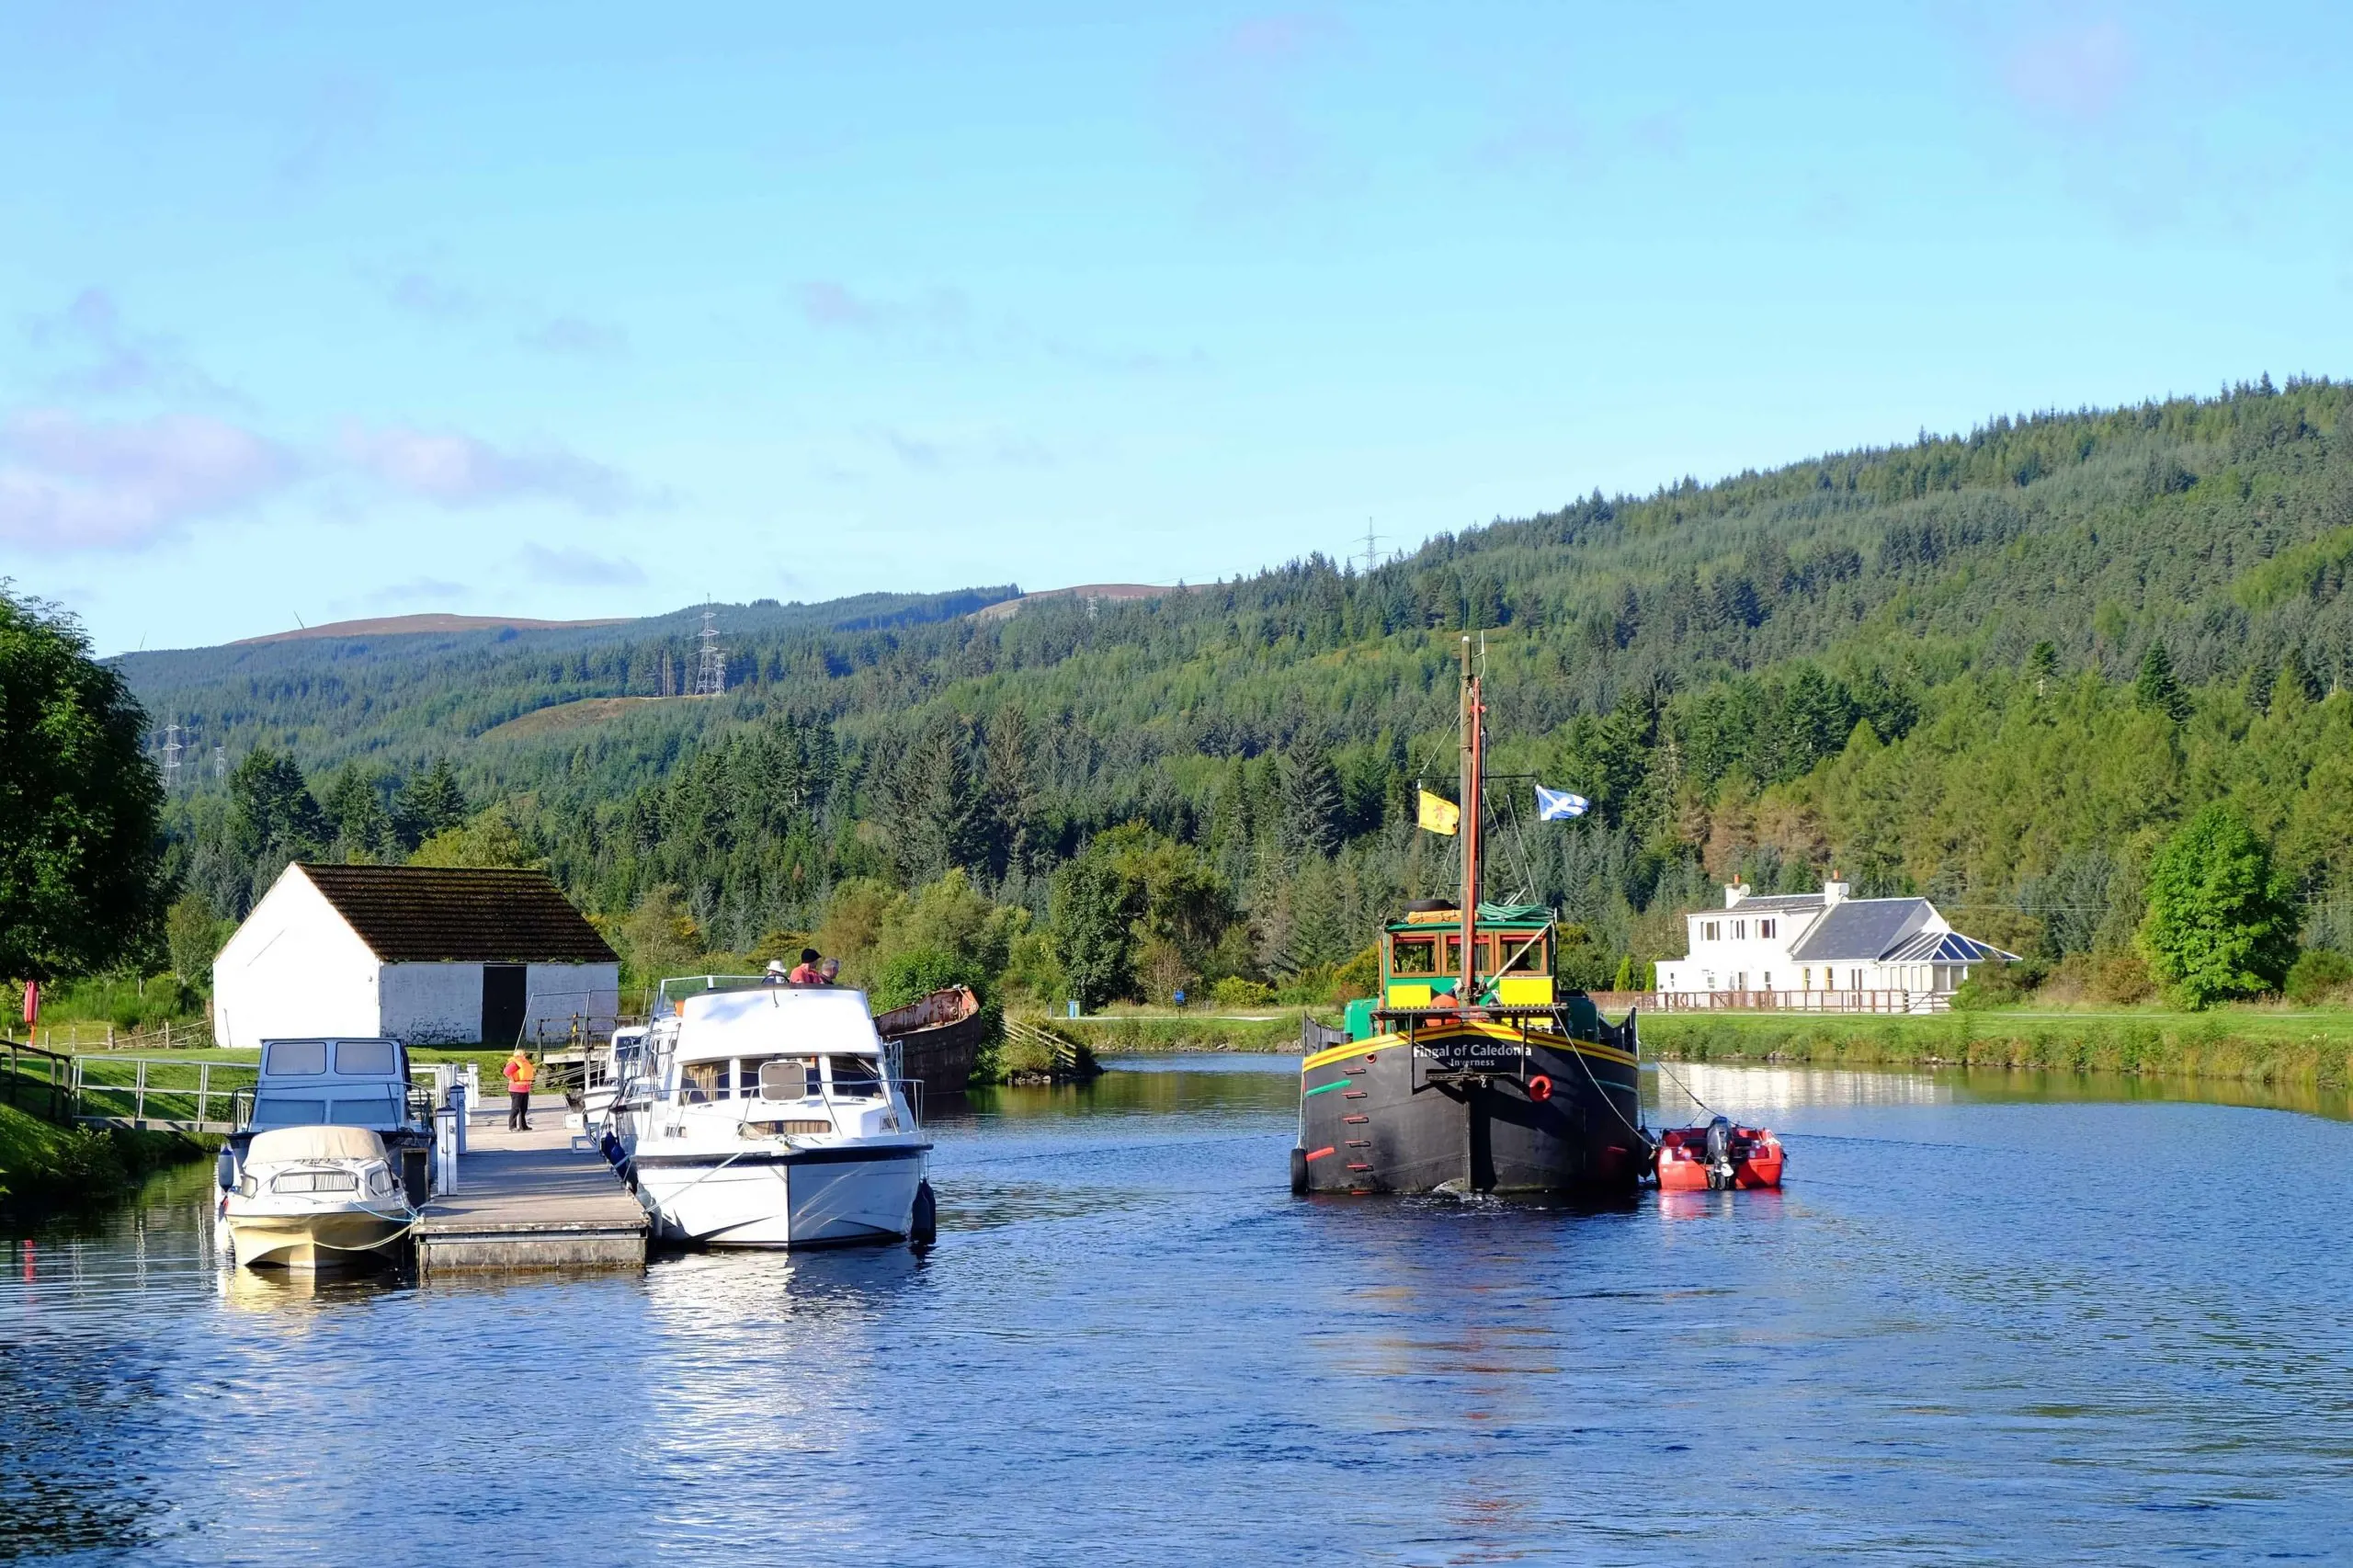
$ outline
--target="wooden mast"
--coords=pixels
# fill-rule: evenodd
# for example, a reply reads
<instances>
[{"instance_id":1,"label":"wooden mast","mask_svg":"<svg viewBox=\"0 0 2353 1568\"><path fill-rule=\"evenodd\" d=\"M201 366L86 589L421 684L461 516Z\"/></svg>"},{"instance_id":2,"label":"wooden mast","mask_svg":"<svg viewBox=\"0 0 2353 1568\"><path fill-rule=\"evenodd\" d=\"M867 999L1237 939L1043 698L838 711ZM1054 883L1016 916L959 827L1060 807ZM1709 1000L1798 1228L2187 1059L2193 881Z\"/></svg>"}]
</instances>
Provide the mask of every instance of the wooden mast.
<instances>
[{"instance_id":1,"label":"wooden mast","mask_svg":"<svg viewBox=\"0 0 2353 1568\"><path fill-rule=\"evenodd\" d=\"M1461 970L1457 1000L1460 1006L1468 1007L1476 1000L1476 922L1480 878L1483 712L1480 681L1472 672L1471 637L1466 633L1461 640L1461 830L1462 849Z\"/></svg>"}]
</instances>

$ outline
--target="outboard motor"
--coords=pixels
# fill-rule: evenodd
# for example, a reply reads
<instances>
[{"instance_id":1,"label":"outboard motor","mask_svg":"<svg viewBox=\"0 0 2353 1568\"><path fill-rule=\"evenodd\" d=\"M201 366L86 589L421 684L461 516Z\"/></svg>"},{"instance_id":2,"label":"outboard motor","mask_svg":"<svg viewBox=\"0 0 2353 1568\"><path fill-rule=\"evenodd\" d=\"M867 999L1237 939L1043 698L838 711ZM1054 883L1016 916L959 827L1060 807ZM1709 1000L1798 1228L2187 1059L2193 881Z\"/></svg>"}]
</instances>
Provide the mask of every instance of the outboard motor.
<instances>
[{"instance_id":1,"label":"outboard motor","mask_svg":"<svg viewBox=\"0 0 2353 1568\"><path fill-rule=\"evenodd\" d=\"M1712 1190L1728 1190L1735 1186L1733 1149L1734 1131L1728 1118L1719 1115L1712 1119L1706 1131L1705 1154L1709 1188Z\"/></svg>"}]
</instances>

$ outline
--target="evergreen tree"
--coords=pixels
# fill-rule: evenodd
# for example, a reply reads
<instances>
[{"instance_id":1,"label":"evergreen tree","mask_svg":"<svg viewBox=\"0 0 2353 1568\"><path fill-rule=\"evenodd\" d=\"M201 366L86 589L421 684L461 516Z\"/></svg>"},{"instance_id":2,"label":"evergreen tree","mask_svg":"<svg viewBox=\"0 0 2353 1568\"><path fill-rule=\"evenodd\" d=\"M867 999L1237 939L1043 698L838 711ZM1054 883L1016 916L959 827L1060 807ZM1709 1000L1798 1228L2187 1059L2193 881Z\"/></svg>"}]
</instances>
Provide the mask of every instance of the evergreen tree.
<instances>
[{"instance_id":1,"label":"evergreen tree","mask_svg":"<svg viewBox=\"0 0 2353 1568\"><path fill-rule=\"evenodd\" d=\"M2177 722L2186 720L2192 711L2191 700L2177 677L2170 653L2162 641L2153 641L2144 653L2134 686L2136 701L2144 709L2164 713Z\"/></svg>"},{"instance_id":2,"label":"evergreen tree","mask_svg":"<svg viewBox=\"0 0 2353 1568\"><path fill-rule=\"evenodd\" d=\"M404 849L414 850L426 839L463 824L468 814L468 802L447 756L438 757L428 771L410 779L396 796L391 812L398 842Z\"/></svg>"},{"instance_id":3,"label":"evergreen tree","mask_svg":"<svg viewBox=\"0 0 2353 1568\"><path fill-rule=\"evenodd\" d=\"M2046 697L2050 687L2058 677L2060 667L2057 645L2049 639L2035 643L2029 653L2027 665L2027 676L2033 683L2038 699Z\"/></svg>"},{"instance_id":4,"label":"evergreen tree","mask_svg":"<svg viewBox=\"0 0 2353 1568\"><path fill-rule=\"evenodd\" d=\"M381 861L394 858L400 847L392 815L385 803L379 778L355 762L340 769L330 783L321 804L338 857L345 861Z\"/></svg>"},{"instance_id":5,"label":"evergreen tree","mask_svg":"<svg viewBox=\"0 0 2353 1568\"><path fill-rule=\"evenodd\" d=\"M1298 748L1284 759L1281 776L1281 852L1290 857L1312 856L1326 858L1338 848L1343 800L1339 778L1328 754L1317 746Z\"/></svg>"},{"instance_id":6,"label":"evergreen tree","mask_svg":"<svg viewBox=\"0 0 2353 1568\"><path fill-rule=\"evenodd\" d=\"M2292 910L2275 879L2268 848L2236 808L2219 802L2200 810L2164 845L2151 869L2146 917L2140 931L2140 944L2156 976L2173 996L2192 1008L2278 987L2296 955Z\"/></svg>"}]
</instances>

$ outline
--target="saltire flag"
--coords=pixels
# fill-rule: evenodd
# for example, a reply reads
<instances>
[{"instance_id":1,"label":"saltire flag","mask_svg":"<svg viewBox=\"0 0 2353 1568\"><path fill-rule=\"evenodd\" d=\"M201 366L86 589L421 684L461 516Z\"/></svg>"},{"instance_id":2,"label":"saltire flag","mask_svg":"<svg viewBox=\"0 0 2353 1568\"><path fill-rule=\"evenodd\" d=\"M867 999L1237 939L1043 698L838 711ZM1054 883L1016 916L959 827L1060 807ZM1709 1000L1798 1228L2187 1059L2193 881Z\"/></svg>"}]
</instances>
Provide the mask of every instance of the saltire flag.
<instances>
[{"instance_id":1,"label":"saltire flag","mask_svg":"<svg viewBox=\"0 0 2353 1568\"><path fill-rule=\"evenodd\" d=\"M1586 798L1572 792L1551 790L1540 785L1534 786L1539 821L1563 821L1582 816L1589 810L1590 802Z\"/></svg>"},{"instance_id":2,"label":"saltire flag","mask_svg":"<svg viewBox=\"0 0 2353 1568\"><path fill-rule=\"evenodd\" d=\"M1418 822L1421 828L1441 835L1454 835L1458 832L1461 812L1458 806L1427 790L1419 790L1418 795Z\"/></svg>"}]
</instances>

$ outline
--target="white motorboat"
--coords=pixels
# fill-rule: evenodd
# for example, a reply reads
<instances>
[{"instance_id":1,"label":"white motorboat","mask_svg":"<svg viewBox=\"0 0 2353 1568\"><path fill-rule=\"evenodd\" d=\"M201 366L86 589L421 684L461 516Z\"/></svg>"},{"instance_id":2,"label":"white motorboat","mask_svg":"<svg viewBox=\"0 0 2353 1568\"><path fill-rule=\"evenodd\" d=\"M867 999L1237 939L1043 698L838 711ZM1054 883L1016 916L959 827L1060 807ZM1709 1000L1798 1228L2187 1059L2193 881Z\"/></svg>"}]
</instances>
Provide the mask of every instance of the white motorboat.
<instances>
[{"instance_id":1,"label":"white motorboat","mask_svg":"<svg viewBox=\"0 0 2353 1568\"><path fill-rule=\"evenodd\" d=\"M592 1136L608 1132L611 1110L622 1085L640 1075L647 1028L643 1026L625 1026L616 1028L603 1048L588 1051L584 1062L579 1103L585 1131Z\"/></svg>"},{"instance_id":2,"label":"white motorboat","mask_svg":"<svg viewBox=\"0 0 2353 1568\"><path fill-rule=\"evenodd\" d=\"M788 1247L908 1239L927 1244L935 1226L926 1168L929 1147L892 1052L877 1034L864 994L857 990L767 984L753 979L704 977L664 983L637 1074L622 1085L608 1150L665 1239L719 1246Z\"/></svg>"},{"instance_id":3,"label":"white motorboat","mask_svg":"<svg viewBox=\"0 0 2353 1568\"><path fill-rule=\"evenodd\" d=\"M415 1221L381 1135L369 1129L332 1125L286 1126L256 1132L244 1151L236 1185L222 1197L222 1212L236 1261L244 1266L274 1265L310 1269L367 1260L403 1238Z\"/></svg>"}]
</instances>

